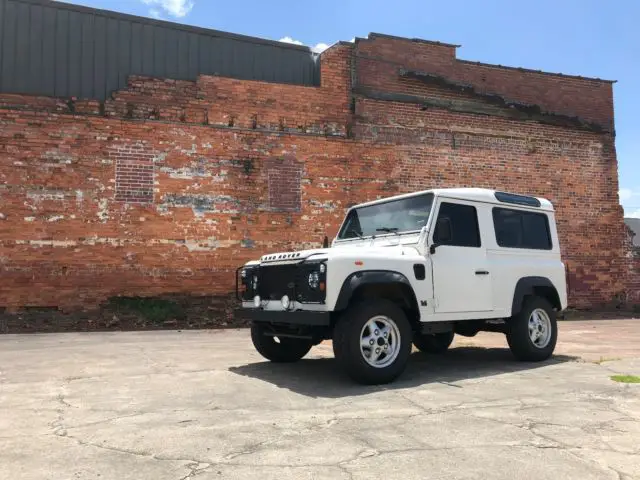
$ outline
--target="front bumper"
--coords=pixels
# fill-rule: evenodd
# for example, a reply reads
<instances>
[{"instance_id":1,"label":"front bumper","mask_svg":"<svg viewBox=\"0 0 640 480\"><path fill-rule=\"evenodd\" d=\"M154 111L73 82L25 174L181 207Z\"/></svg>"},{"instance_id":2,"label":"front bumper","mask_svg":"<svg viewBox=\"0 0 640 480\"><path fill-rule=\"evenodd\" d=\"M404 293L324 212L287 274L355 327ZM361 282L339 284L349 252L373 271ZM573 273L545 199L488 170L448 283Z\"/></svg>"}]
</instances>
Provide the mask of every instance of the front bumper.
<instances>
[{"instance_id":1,"label":"front bumper","mask_svg":"<svg viewBox=\"0 0 640 480\"><path fill-rule=\"evenodd\" d=\"M331 322L331 316L330 312L305 311L285 311L267 310L252 308L241 308L236 310L236 318L247 319L256 322L260 322L300 326L329 326Z\"/></svg>"}]
</instances>

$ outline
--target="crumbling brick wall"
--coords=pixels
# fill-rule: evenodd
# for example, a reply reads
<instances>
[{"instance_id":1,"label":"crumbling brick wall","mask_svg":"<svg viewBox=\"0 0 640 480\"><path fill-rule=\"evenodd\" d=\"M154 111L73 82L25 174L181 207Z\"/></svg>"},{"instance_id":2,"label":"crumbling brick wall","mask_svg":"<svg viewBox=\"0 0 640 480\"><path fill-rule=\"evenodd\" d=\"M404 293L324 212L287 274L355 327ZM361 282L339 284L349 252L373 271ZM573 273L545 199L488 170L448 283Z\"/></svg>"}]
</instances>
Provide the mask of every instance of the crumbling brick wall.
<instances>
[{"instance_id":1,"label":"crumbling brick wall","mask_svg":"<svg viewBox=\"0 0 640 480\"><path fill-rule=\"evenodd\" d=\"M128 87L105 102L4 95L0 99L0 305L16 308L26 306L90 307L116 295L225 295L232 291L236 267L269 251L319 246L325 234L334 235L349 204L419 188L474 185L542 195L556 202L561 239L571 282L570 302L577 306L595 306L608 302L627 287L628 258L624 255L622 213L617 201L617 167L612 132L611 88L609 83L478 65L456 60L453 46L374 36L367 40L333 46L321 56L321 86L305 87L202 76L195 82L132 77ZM522 107L536 100L541 108ZM526 93L535 86L536 96Z\"/></svg>"}]
</instances>

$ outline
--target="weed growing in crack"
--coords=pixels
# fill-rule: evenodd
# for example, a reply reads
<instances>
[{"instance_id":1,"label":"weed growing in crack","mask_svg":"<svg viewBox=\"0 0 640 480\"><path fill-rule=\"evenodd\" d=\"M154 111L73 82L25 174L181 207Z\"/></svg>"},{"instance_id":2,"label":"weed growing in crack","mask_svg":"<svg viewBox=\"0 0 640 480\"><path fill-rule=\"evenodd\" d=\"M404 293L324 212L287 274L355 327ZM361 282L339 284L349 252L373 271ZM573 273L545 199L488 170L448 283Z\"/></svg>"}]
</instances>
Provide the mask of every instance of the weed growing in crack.
<instances>
[{"instance_id":1,"label":"weed growing in crack","mask_svg":"<svg viewBox=\"0 0 640 480\"><path fill-rule=\"evenodd\" d=\"M640 376L630 375L615 375L610 377L613 381L621 383L629 383L640 384Z\"/></svg>"}]
</instances>

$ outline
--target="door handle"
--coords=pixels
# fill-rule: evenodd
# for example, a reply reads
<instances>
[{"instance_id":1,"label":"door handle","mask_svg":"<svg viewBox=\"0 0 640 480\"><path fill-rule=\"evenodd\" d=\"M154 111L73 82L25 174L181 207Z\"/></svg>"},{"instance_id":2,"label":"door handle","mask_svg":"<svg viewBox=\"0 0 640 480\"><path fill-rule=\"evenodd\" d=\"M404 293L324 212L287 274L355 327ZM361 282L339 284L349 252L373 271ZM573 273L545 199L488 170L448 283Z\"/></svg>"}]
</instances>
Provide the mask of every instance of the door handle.
<instances>
[{"instance_id":1,"label":"door handle","mask_svg":"<svg viewBox=\"0 0 640 480\"><path fill-rule=\"evenodd\" d=\"M477 275L489 275L489 272L485 270L478 270L474 273Z\"/></svg>"}]
</instances>

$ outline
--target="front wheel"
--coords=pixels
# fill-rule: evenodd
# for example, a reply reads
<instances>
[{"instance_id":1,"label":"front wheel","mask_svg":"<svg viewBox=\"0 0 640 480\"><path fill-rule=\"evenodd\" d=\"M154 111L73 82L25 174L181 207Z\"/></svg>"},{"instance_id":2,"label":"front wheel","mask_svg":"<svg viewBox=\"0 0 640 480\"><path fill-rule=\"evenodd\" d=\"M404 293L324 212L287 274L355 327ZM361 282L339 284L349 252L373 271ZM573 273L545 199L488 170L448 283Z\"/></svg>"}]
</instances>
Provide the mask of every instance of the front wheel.
<instances>
[{"instance_id":1,"label":"front wheel","mask_svg":"<svg viewBox=\"0 0 640 480\"><path fill-rule=\"evenodd\" d=\"M350 377L358 383L370 385L389 383L397 378L405 369L411 350L412 329L402 309L392 302L383 299L354 305L344 312L334 328L333 343L335 357Z\"/></svg>"},{"instance_id":2,"label":"front wheel","mask_svg":"<svg viewBox=\"0 0 640 480\"><path fill-rule=\"evenodd\" d=\"M267 331L264 326L258 323L254 323L251 328L251 337L255 348L261 355L272 362L281 363L288 363L295 362L303 358L309 352L313 345L311 341L301 339L284 337L280 338L276 336L266 335Z\"/></svg>"},{"instance_id":3,"label":"front wheel","mask_svg":"<svg viewBox=\"0 0 640 480\"><path fill-rule=\"evenodd\" d=\"M548 359L553 353L557 340L557 324L555 311L551 305L546 299L539 297L532 297L525 302L521 311L509 320L507 328L507 341L512 352L519 361L542 361Z\"/></svg>"}]
</instances>

